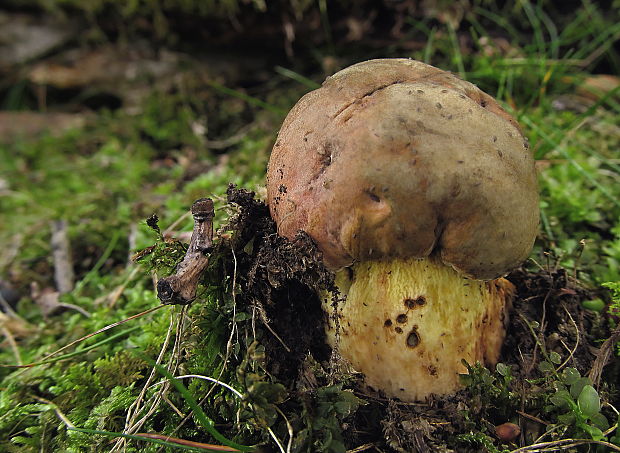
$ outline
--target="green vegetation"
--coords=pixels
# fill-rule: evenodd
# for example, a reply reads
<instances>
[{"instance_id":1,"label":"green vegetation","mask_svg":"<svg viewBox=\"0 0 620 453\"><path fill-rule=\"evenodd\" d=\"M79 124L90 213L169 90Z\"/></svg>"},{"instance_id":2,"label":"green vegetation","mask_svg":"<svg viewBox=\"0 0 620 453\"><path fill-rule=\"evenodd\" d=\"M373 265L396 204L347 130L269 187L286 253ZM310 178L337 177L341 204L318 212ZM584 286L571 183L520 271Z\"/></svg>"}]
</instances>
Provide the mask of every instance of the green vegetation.
<instances>
[{"instance_id":1,"label":"green vegetation","mask_svg":"<svg viewBox=\"0 0 620 453\"><path fill-rule=\"evenodd\" d=\"M236 239L227 224L240 211L225 198L229 182L261 194L267 159L283 114L313 84L324 77L308 67L321 67L329 56L341 66L360 59L383 56L413 57L460 74L495 96L519 119L540 166L542 229L527 270L551 275L558 268L566 269L571 285L586 287L591 331L580 333L598 347L617 325L620 308L620 88L594 89L592 72L620 73L618 1L607 10L585 0L566 16L554 10L553 3L521 1L498 8L494 2L479 0L461 16L406 17L406 32L387 49L364 51L335 39L309 49L310 64L277 69L259 89L228 87L214 82L156 90L142 101L138 112L100 110L83 128L0 144L0 279L10 279L25 295L15 309L19 318L1 317L0 365L43 363L29 368L0 367L0 450L9 452L62 451L143 451L210 450L205 446L180 445L175 438L236 447L271 445L274 451L342 453L361 444L349 445L354 430L365 433L367 443L382 442L391 425L381 415L393 410L354 390L357 378L333 374L310 356L300 359L313 384L304 389L290 388L271 374L265 344L273 337L261 320L260 307L241 297L236 264L245 258L224 248ZM458 431L436 437L434 446L469 451L512 451L517 445L498 441L492 429L497 420L518 422L518 410L545 421L539 436L547 442L574 439L600 442L575 444L584 451L604 451L610 445L620 447L619 419L620 343L617 339L600 385L546 343L543 323L527 320L537 364L526 380L513 365L499 364L494 372L475 364L468 365L466 405L454 410ZM181 259L186 247L166 234L192 230L187 210L196 198L210 196L216 201L216 228L222 227L221 247L213 257L195 302L189 307L164 307L72 345L79 338L159 305L153 287L152 272L167 276ZM76 276L76 289L59 297L65 308L52 314L44 313L31 284L41 289L54 287L50 222L66 220ZM99 21L116 8L123 17L155 17L150 7L162 2L102 2L93 2L88 14ZM221 149L210 144L201 128L207 117L209 134L240 137ZM164 2L190 14L208 14L198 2ZM223 14L239 11L239 2L203 2ZM8 90L0 103L18 110L30 106L14 101L16 91ZM155 245L137 264L129 262L128 255ZM162 233L149 228L144 220L156 212ZM140 437L139 432L171 435L171 440ZM66 13L85 2L58 2ZM416 51L403 50L407 42L424 43ZM560 300L563 294L550 292L544 303ZM327 2L318 2L323 18L328 17ZM251 2L252 9L262 11L262 2ZM59 355L46 356L69 344ZM306 12L306 2L293 2ZM175 34L167 25L159 32ZM195 96L208 91L208 100ZM242 251L253 254L251 243Z\"/></svg>"}]
</instances>

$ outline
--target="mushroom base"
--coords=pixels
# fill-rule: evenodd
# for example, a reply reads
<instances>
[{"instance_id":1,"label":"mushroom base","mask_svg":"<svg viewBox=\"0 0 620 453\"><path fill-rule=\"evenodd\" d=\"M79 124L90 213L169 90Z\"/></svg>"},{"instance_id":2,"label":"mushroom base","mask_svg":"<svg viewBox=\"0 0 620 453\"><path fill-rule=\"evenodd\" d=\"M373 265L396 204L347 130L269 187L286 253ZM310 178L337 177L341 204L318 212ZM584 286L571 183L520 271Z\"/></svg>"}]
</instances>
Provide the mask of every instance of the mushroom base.
<instances>
[{"instance_id":1,"label":"mushroom base","mask_svg":"<svg viewBox=\"0 0 620 453\"><path fill-rule=\"evenodd\" d=\"M327 336L332 347L336 347L342 357L349 361L354 369L364 374L366 383L389 396L411 401L422 400L432 394L451 394L460 387L459 374L468 373L460 360L464 359L471 364L478 362L493 366L497 362L504 337L508 311L514 292L514 285L502 278L487 282L467 278L433 258L384 261L373 261L356 264L337 273L336 282L345 300L334 307L329 296L325 294L323 306L329 317Z\"/></svg>"}]
</instances>

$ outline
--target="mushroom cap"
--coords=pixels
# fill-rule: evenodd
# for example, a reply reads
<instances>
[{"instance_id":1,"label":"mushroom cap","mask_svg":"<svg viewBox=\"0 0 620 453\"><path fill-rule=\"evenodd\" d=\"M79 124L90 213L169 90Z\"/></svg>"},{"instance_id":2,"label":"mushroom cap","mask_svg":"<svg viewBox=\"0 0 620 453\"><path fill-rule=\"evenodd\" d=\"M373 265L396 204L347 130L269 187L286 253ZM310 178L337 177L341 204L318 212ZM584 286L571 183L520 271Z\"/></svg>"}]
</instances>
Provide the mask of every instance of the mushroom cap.
<instances>
[{"instance_id":1,"label":"mushroom cap","mask_svg":"<svg viewBox=\"0 0 620 453\"><path fill-rule=\"evenodd\" d=\"M534 160L516 121L491 97L472 84L437 68L410 59L378 59L353 65L326 79L322 87L307 94L290 111L281 128L269 162L267 177L267 191L269 207L281 235L291 238L301 229L310 235L321 249L326 266L336 269L361 261L397 258L424 258L432 254L469 277L490 280L504 274L524 261L531 251L538 227L538 190Z\"/></svg>"}]
</instances>

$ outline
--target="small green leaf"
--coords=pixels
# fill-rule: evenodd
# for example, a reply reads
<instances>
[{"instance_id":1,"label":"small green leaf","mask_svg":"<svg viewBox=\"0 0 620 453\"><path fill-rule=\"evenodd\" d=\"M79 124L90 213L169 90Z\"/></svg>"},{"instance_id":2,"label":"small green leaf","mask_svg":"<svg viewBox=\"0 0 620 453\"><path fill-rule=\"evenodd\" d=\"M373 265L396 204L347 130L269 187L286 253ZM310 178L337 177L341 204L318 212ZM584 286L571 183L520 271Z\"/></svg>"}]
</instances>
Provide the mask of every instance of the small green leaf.
<instances>
[{"instance_id":1,"label":"small green leaf","mask_svg":"<svg viewBox=\"0 0 620 453\"><path fill-rule=\"evenodd\" d=\"M335 453L346 453L346 448L344 444L340 441L335 439L332 439L329 445L329 451Z\"/></svg>"},{"instance_id":2,"label":"small green leaf","mask_svg":"<svg viewBox=\"0 0 620 453\"><path fill-rule=\"evenodd\" d=\"M581 376L578 370L572 367L568 367L570 368L566 368L563 372L563 380L566 385L571 385L575 383Z\"/></svg>"},{"instance_id":3,"label":"small green leaf","mask_svg":"<svg viewBox=\"0 0 620 453\"><path fill-rule=\"evenodd\" d=\"M575 421L575 417L573 413L572 412L568 412L568 413L560 415L557 417L559 422L565 425L573 425Z\"/></svg>"},{"instance_id":4,"label":"small green leaf","mask_svg":"<svg viewBox=\"0 0 620 453\"><path fill-rule=\"evenodd\" d=\"M593 424L598 428L602 430L607 430L609 427L609 423L607 419L603 414L599 413L598 413L590 417L590 418Z\"/></svg>"},{"instance_id":5,"label":"small green leaf","mask_svg":"<svg viewBox=\"0 0 620 453\"><path fill-rule=\"evenodd\" d=\"M572 399L570 395L567 391L563 390L557 392L549 398L549 401L556 406L561 408L566 407L568 407L570 401L572 403Z\"/></svg>"},{"instance_id":6,"label":"small green leaf","mask_svg":"<svg viewBox=\"0 0 620 453\"><path fill-rule=\"evenodd\" d=\"M556 406L552 404L551 405L547 405L543 407L544 412L548 414L549 413L556 410Z\"/></svg>"},{"instance_id":7,"label":"small green leaf","mask_svg":"<svg viewBox=\"0 0 620 453\"><path fill-rule=\"evenodd\" d=\"M592 417L600 412L600 398L596 390L590 385L585 385L581 391L578 398L578 405L581 411L587 416Z\"/></svg>"},{"instance_id":8,"label":"small green leaf","mask_svg":"<svg viewBox=\"0 0 620 453\"><path fill-rule=\"evenodd\" d=\"M581 377L574 383L570 386L570 392L571 396L575 399L577 399L581 393L581 392L586 385L591 385L592 383L590 379L586 377Z\"/></svg>"},{"instance_id":9,"label":"small green leaf","mask_svg":"<svg viewBox=\"0 0 620 453\"><path fill-rule=\"evenodd\" d=\"M500 375L505 377L511 374L511 370L510 367L500 362L501 363L497 363L496 368L496 370Z\"/></svg>"},{"instance_id":10,"label":"small green leaf","mask_svg":"<svg viewBox=\"0 0 620 453\"><path fill-rule=\"evenodd\" d=\"M562 360L560 355L556 352L553 351L549 353L549 358L552 363L556 364L556 365L561 363Z\"/></svg>"},{"instance_id":11,"label":"small green leaf","mask_svg":"<svg viewBox=\"0 0 620 453\"><path fill-rule=\"evenodd\" d=\"M599 441L604 440L604 436L602 431L598 428L590 425L582 425L581 428L590 435L593 440L597 440Z\"/></svg>"},{"instance_id":12,"label":"small green leaf","mask_svg":"<svg viewBox=\"0 0 620 453\"><path fill-rule=\"evenodd\" d=\"M550 374L554 372L555 371L555 367L550 362L544 361L538 364L538 370L544 374Z\"/></svg>"},{"instance_id":13,"label":"small green leaf","mask_svg":"<svg viewBox=\"0 0 620 453\"><path fill-rule=\"evenodd\" d=\"M582 302L582 305L585 309L597 312L602 312L604 309L606 305L604 301L600 299L596 298L598 299L587 300Z\"/></svg>"},{"instance_id":14,"label":"small green leaf","mask_svg":"<svg viewBox=\"0 0 620 453\"><path fill-rule=\"evenodd\" d=\"M252 316L249 313L241 311L241 312L236 313L234 317L234 321L239 322L251 319Z\"/></svg>"}]
</instances>

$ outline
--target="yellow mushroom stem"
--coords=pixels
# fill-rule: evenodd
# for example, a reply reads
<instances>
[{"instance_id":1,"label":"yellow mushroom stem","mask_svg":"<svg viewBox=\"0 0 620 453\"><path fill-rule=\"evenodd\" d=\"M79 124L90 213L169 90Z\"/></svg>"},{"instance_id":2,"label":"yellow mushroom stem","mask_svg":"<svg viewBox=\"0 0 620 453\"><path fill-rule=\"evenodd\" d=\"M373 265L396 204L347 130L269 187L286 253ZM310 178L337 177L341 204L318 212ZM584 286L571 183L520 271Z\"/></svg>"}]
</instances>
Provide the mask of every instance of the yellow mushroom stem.
<instances>
[{"instance_id":1,"label":"yellow mushroom stem","mask_svg":"<svg viewBox=\"0 0 620 453\"><path fill-rule=\"evenodd\" d=\"M346 299L335 307L328 294L324 295L324 310L330 315L326 333L333 348L337 347L341 356L348 360L355 370L364 374L366 383L389 396L411 401L422 400L431 394L451 394L460 387L459 375L468 372L461 362L463 358L470 364L477 362L493 365L497 362L505 335L505 323L514 292L514 285L502 278L487 282L464 277L452 268L433 258L361 262L338 272L336 278L338 288Z\"/></svg>"}]
</instances>

